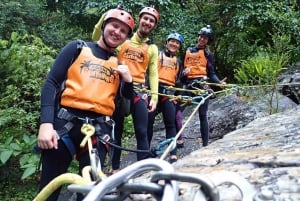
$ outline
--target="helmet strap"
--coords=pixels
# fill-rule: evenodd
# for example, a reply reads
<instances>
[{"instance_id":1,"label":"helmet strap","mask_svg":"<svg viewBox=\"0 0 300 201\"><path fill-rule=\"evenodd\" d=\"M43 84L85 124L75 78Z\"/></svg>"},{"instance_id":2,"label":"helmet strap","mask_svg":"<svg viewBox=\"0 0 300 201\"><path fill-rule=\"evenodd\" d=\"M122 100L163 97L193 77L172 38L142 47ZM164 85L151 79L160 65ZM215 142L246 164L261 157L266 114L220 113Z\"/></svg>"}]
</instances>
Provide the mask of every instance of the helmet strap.
<instances>
[{"instance_id":1,"label":"helmet strap","mask_svg":"<svg viewBox=\"0 0 300 201\"><path fill-rule=\"evenodd\" d=\"M168 53L166 54L172 57L177 53L170 52L166 44L165 53Z\"/></svg>"}]
</instances>

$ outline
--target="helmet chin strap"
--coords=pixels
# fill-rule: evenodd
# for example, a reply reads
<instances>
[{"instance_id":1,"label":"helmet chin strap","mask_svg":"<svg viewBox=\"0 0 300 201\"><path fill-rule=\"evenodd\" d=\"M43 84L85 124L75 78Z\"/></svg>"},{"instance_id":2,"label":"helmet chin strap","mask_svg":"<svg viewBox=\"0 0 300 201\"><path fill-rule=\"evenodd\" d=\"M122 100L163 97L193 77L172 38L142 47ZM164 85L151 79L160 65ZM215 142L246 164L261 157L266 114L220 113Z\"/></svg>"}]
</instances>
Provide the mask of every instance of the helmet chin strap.
<instances>
[{"instance_id":1,"label":"helmet chin strap","mask_svg":"<svg viewBox=\"0 0 300 201\"><path fill-rule=\"evenodd\" d=\"M173 57L175 54L176 53L172 53L168 48L167 46L166 48L166 53L167 53L171 56Z\"/></svg>"}]
</instances>

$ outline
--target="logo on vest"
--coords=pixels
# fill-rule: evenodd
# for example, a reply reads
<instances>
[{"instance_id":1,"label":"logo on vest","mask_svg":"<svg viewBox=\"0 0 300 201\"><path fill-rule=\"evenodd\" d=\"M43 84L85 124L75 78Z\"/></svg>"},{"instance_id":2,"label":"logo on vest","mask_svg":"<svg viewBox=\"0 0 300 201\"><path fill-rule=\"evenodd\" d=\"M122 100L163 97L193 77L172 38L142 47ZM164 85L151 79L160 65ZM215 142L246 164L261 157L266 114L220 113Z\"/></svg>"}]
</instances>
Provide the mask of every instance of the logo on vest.
<instances>
[{"instance_id":1,"label":"logo on vest","mask_svg":"<svg viewBox=\"0 0 300 201\"><path fill-rule=\"evenodd\" d=\"M144 62L145 56L143 53L143 52L134 51L134 50L127 49L122 56L124 56L122 57L129 60L133 60L137 62L142 63Z\"/></svg>"},{"instance_id":2,"label":"logo on vest","mask_svg":"<svg viewBox=\"0 0 300 201\"><path fill-rule=\"evenodd\" d=\"M173 70L177 68L177 63L173 61L169 60L164 60L162 65L164 69L168 71Z\"/></svg>"},{"instance_id":3,"label":"logo on vest","mask_svg":"<svg viewBox=\"0 0 300 201\"><path fill-rule=\"evenodd\" d=\"M93 63L90 61L83 61L85 62L81 64L80 69L80 74L82 74L84 76L91 78L102 80L108 83L114 83L117 78L118 78L118 74L117 71L116 71L110 67L107 67L100 64L94 63Z\"/></svg>"},{"instance_id":4,"label":"logo on vest","mask_svg":"<svg viewBox=\"0 0 300 201\"><path fill-rule=\"evenodd\" d=\"M186 61L187 65L195 66L196 65L200 62L198 61L201 61L201 56L195 56L191 57L188 57Z\"/></svg>"}]
</instances>

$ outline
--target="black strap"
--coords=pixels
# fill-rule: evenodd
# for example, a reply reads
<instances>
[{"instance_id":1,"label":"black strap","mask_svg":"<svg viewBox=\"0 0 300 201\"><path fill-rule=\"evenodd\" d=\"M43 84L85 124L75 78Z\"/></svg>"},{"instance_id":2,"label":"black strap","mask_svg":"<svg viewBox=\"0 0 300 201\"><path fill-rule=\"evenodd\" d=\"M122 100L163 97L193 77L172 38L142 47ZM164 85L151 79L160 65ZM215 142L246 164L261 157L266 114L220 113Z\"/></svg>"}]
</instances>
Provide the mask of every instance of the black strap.
<instances>
[{"instance_id":1,"label":"black strap","mask_svg":"<svg viewBox=\"0 0 300 201\"><path fill-rule=\"evenodd\" d=\"M56 131L59 136L60 136L69 132L74 126L73 122L69 121L62 127L62 128Z\"/></svg>"}]
</instances>

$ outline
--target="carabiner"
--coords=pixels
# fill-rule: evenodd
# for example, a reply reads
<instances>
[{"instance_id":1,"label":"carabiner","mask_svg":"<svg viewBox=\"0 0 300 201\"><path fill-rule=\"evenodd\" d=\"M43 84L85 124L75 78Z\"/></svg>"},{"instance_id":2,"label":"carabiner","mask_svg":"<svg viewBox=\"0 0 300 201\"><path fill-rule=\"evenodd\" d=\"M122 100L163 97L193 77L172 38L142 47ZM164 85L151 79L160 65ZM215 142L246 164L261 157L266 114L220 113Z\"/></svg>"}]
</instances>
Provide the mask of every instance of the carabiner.
<instances>
[{"instance_id":1,"label":"carabiner","mask_svg":"<svg viewBox=\"0 0 300 201\"><path fill-rule=\"evenodd\" d=\"M174 139L176 138L173 137L168 139L167 139L163 141L157 146L156 146L155 150L155 154L158 156L163 154L165 150L166 147L171 143L172 143L171 151L175 149L176 147L176 143L174 143Z\"/></svg>"}]
</instances>

